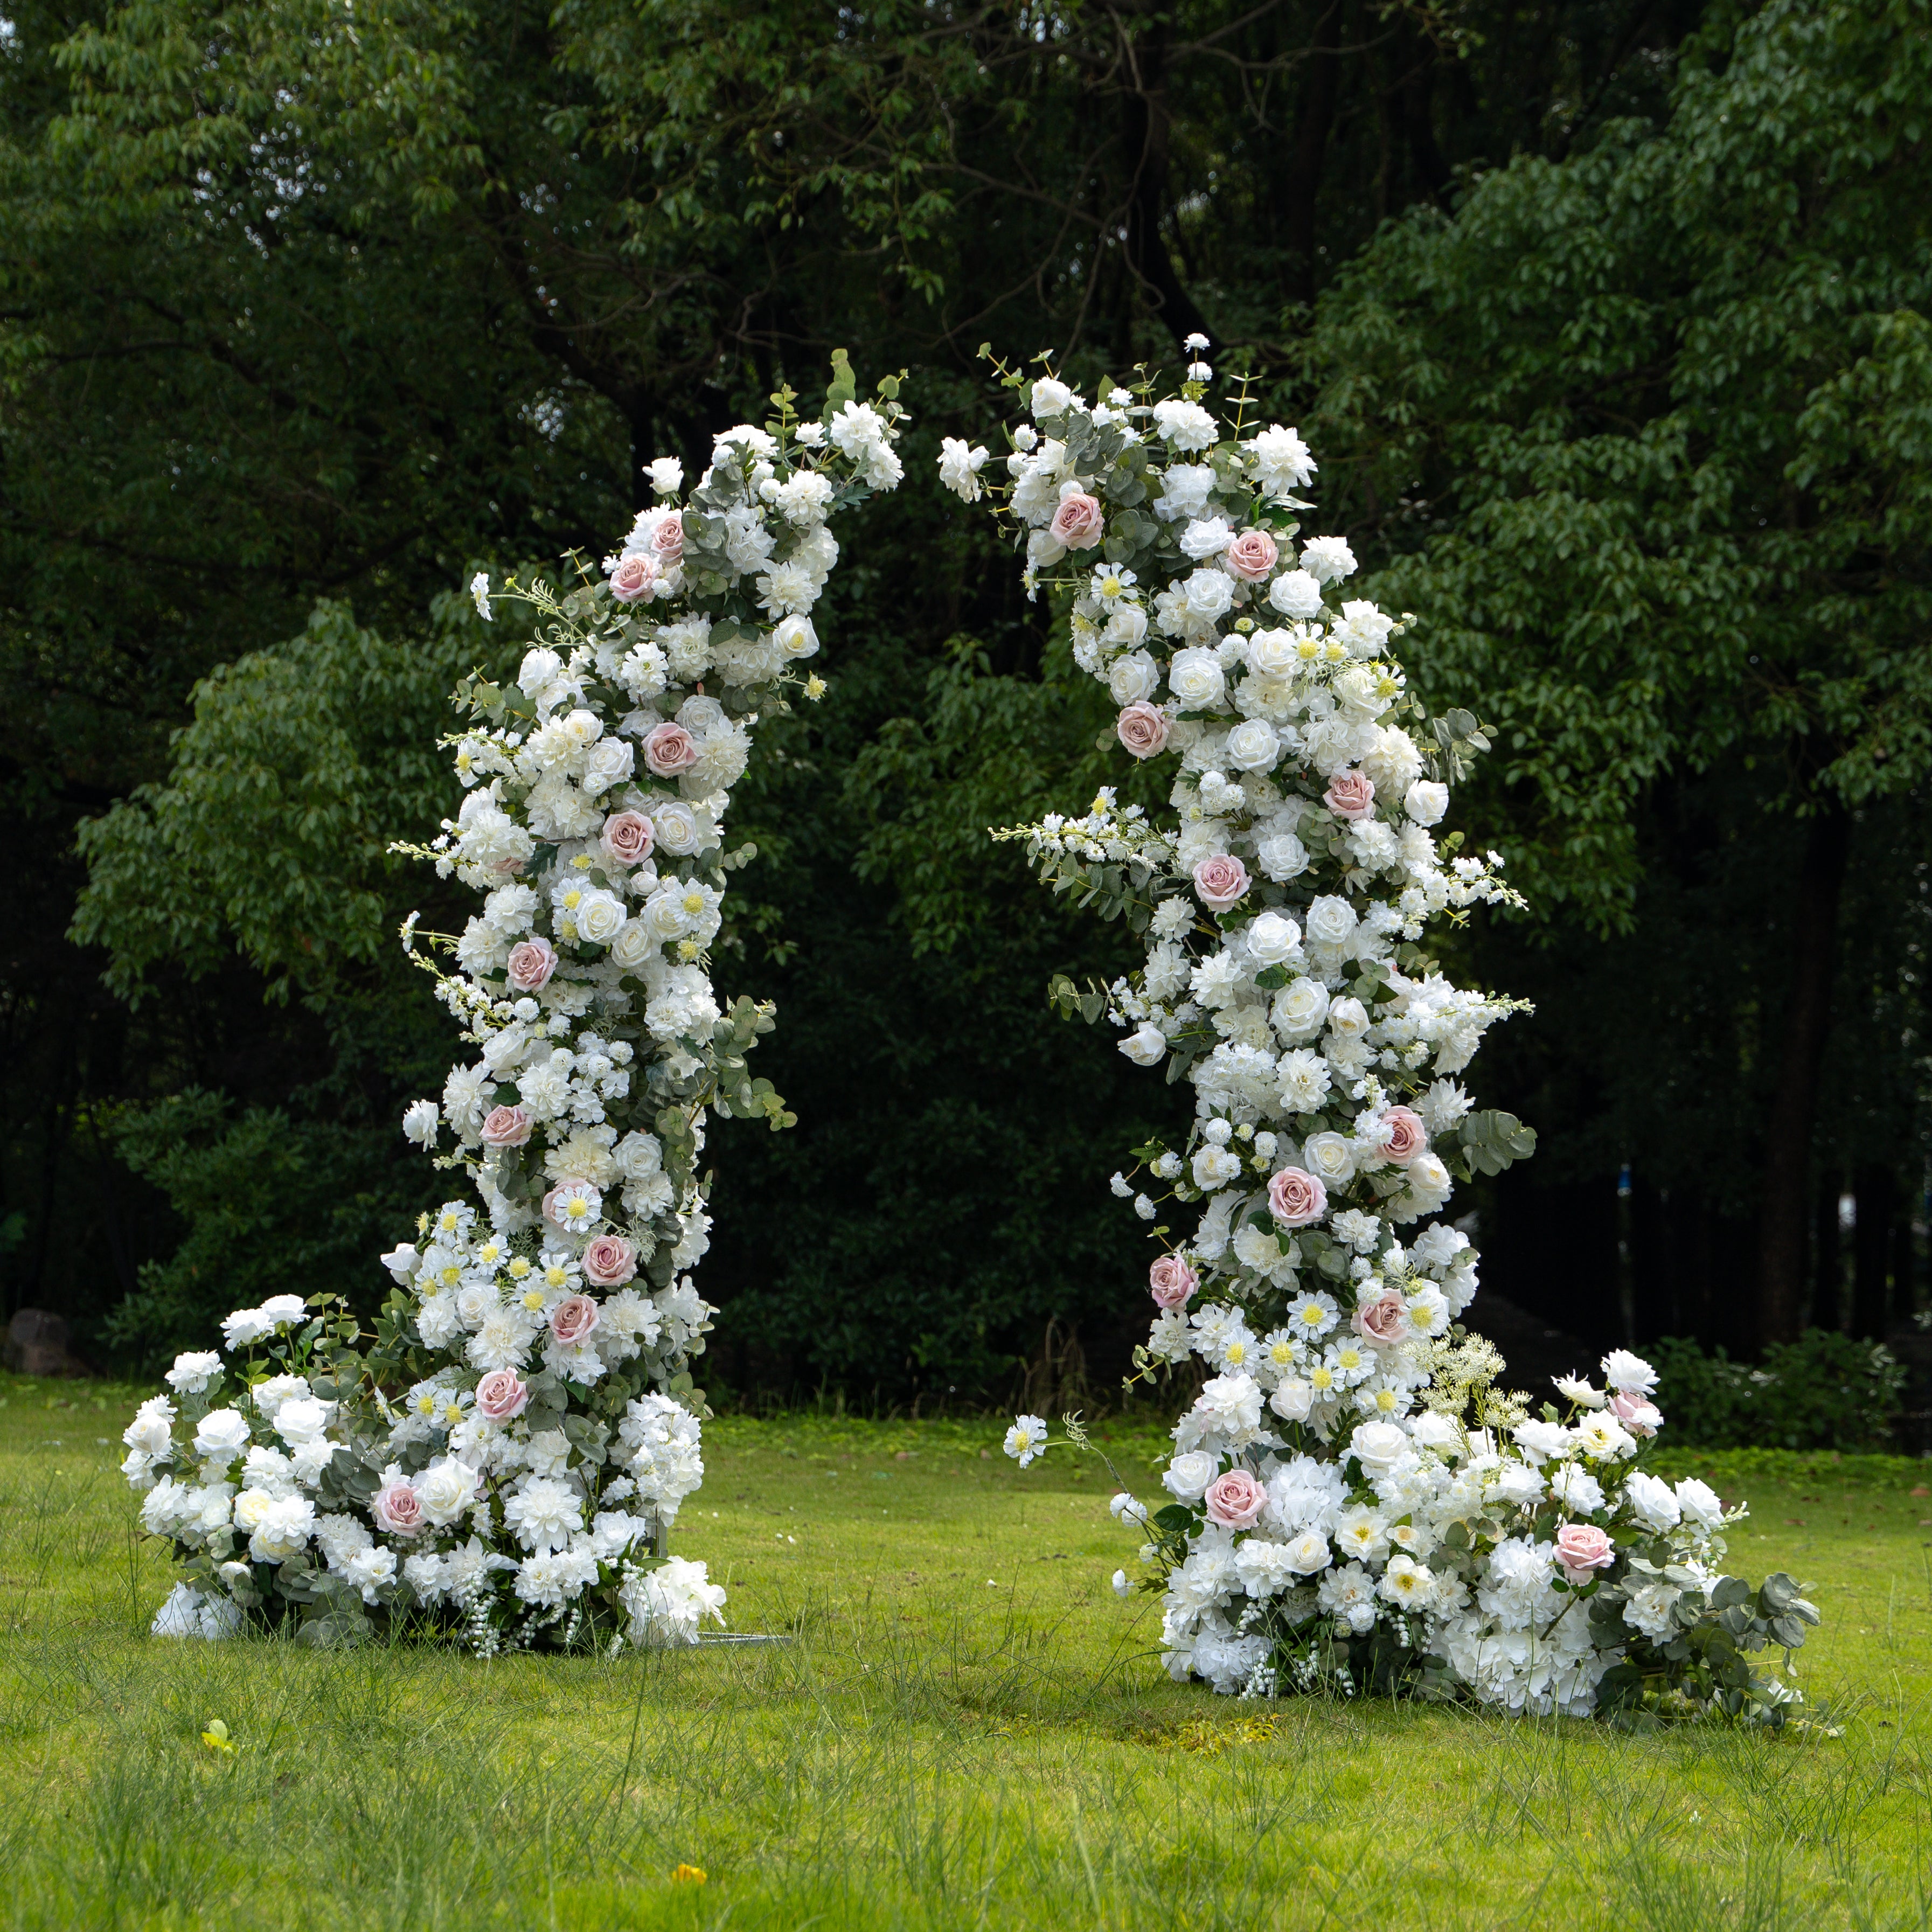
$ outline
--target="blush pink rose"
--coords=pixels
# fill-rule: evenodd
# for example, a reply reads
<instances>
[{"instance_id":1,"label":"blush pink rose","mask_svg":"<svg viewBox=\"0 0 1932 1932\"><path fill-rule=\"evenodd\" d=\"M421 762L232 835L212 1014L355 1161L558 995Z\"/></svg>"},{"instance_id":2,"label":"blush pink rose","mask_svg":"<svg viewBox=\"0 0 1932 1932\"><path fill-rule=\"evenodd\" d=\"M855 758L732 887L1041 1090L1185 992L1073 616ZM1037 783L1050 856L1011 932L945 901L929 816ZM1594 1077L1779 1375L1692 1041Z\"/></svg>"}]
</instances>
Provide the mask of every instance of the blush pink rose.
<instances>
[{"instance_id":1,"label":"blush pink rose","mask_svg":"<svg viewBox=\"0 0 1932 1932\"><path fill-rule=\"evenodd\" d=\"M584 1278L598 1288L611 1288L621 1286L634 1276L637 1267L637 1251L631 1240L620 1236L605 1234L597 1236L586 1246L581 1260Z\"/></svg>"},{"instance_id":2,"label":"blush pink rose","mask_svg":"<svg viewBox=\"0 0 1932 1932\"><path fill-rule=\"evenodd\" d=\"M558 1345L573 1348L583 1343L600 1324L601 1316L598 1304L590 1298L579 1294L564 1297L551 1311L549 1318L550 1330Z\"/></svg>"},{"instance_id":3,"label":"blush pink rose","mask_svg":"<svg viewBox=\"0 0 1932 1932\"><path fill-rule=\"evenodd\" d=\"M528 1143L534 1124L530 1112L521 1106L500 1105L490 1110L481 1126L481 1138L486 1146L497 1148L516 1148Z\"/></svg>"},{"instance_id":4,"label":"blush pink rose","mask_svg":"<svg viewBox=\"0 0 1932 1932\"><path fill-rule=\"evenodd\" d=\"M1223 554L1223 560L1230 573L1248 582L1264 580L1276 564L1279 554L1275 540L1264 531L1250 529L1234 537Z\"/></svg>"},{"instance_id":5,"label":"blush pink rose","mask_svg":"<svg viewBox=\"0 0 1932 1932\"><path fill-rule=\"evenodd\" d=\"M1101 504L1092 496L1076 490L1062 498L1050 526L1052 535L1069 550L1088 550L1100 543L1103 534L1103 514Z\"/></svg>"},{"instance_id":6,"label":"blush pink rose","mask_svg":"<svg viewBox=\"0 0 1932 1932\"><path fill-rule=\"evenodd\" d=\"M1654 1436L1664 1422L1660 1411L1643 1396L1638 1394L1618 1391L1610 1394L1608 1406L1624 1428L1634 1436L1646 1437Z\"/></svg>"},{"instance_id":7,"label":"blush pink rose","mask_svg":"<svg viewBox=\"0 0 1932 1932\"><path fill-rule=\"evenodd\" d=\"M1234 1468L1220 1475L1207 1489L1204 1499L1208 1520L1229 1528L1250 1528L1257 1520L1267 1499L1267 1491L1252 1474L1244 1468Z\"/></svg>"},{"instance_id":8,"label":"blush pink rose","mask_svg":"<svg viewBox=\"0 0 1932 1932\"><path fill-rule=\"evenodd\" d=\"M1406 1336L1410 1325L1405 1304L1400 1293L1390 1289L1370 1302L1358 1307L1351 1319L1354 1333L1375 1345L1387 1346L1399 1342Z\"/></svg>"},{"instance_id":9,"label":"blush pink rose","mask_svg":"<svg viewBox=\"0 0 1932 1932\"><path fill-rule=\"evenodd\" d=\"M1280 1225L1292 1228L1309 1225L1321 1218L1327 1207L1326 1187L1320 1178L1298 1167L1288 1167L1278 1172L1270 1178L1267 1190L1270 1212Z\"/></svg>"},{"instance_id":10,"label":"blush pink rose","mask_svg":"<svg viewBox=\"0 0 1932 1932\"><path fill-rule=\"evenodd\" d=\"M1192 874L1197 893L1205 905L1217 911L1227 910L1237 904L1249 890L1250 881L1240 860L1223 854L1211 854L1196 862Z\"/></svg>"},{"instance_id":11,"label":"blush pink rose","mask_svg":"<svg viewBox=\"0 0 1932 1932\"><path fill-rule=\"evenodd\" d=\"M1382 1118L1390 1129L1390 1137L1381 1150L1384 1160L1390 1163L1406 1168L1428 1148L1427 1130L1420 1119L1412 1109L1399 1106L1387 1109Z\"/></svg>"},{"instance_id":12,"label":"blush pink rose","mask_svg":"<svg viewBox=\"0 0 1932 1932\"><path fill-rule=\"evenodd\" d=\"M385 1484L376 1492L370 1504L371 1513L380 1527L396 1535L413 1536L424 1526L425 1517L415 1489L406 1480L397 1480Z\"/></svg>"},{"instance_id":13,"label":"blush pink rose","mask_svg":"<svg viewBox=\"0 0 1932 1932\"><path fill-rule=\"evenodd\" d=\"M683 727L668 721L653 728L644 740L644 759L650 772L660 777L674 777L692 768L698 760L699 754L694 740Z\"/></svg>"},{"instance_id":14,"label":"blush pink rose","mask_svg":"<svg viewBox=\"0 0 1932 1932\"><path fill-rule=\"evenodd\" d=\"M1149 1270L1152 1297L1162 1310L1171 1311L1184 1307L1198 1288L1198 1277L1181 1256L1168 1253L1155 1260Z\"/></svg>"},{"instance_id":15,"label":"blush pink rose","mask_svg":"<svg viewBox=\"0 0 1932 1932\"><path fill-rule=\"evenodd\" d=\"M1117 721L1117 734L1121 744L1136 758L1146 759L1157 754L1166 747L1170 734L1170 720L1161 709L1145 701L1138 701L1122 709Z\"/></svg>"},{"instance_id":16,"label":"blush pink rose","mask_svg":"<svg viewBox=\"0 0 1932 1932\"><path fill-rule=\"evenodd\" d=\"M1615 1559L1615 1550L1607 1534L1600 1528L1587 1524L1569 1523L1560 1526L1556 1539L1558 1562L1569 1583L1579 1586L1590 1582L1596 1572L1609 1568Z\"/></svg>"},{"instance_id":17,"label":"blush pink rose","mask_svg":"<svg viewBox=\"0 0 1932 1932\"><path fill-rule=\"evenodd\" d=\"M557 955L549 941L540 936L518 943L508 954L506 971L510 986L519 992L530 993L542 989L552 977L557 965Z\"/></svg>"},{"instance_id":18,"label":"blush pink rose","mask_svg":"<svg viewBox=\"0 0 1932 1932\"><path fill-rule=\"evenodd\" d=\"M649 595L659 574L657 561L649 555L632 554L622 556L611 571L609 580L613 595L620 603L633 603Z\"/></svg>"},{"instance_id":19,"label":"blush pink rose","mask_svg":"<svg viewBox=\"0 0 1932 1932\"><path fill-rule=\"evenodd\" d=\"M1335 775L1324 796L1324 801L1336 817L1346 820L1360 820L1370 815L1376 794L1373 782L1360 769L1351 767Z\"/></svg>"},{"instance_id":20,"label":"blush pink rose","mask_svg":"<svg viewBox=\"0 0 1932 1932\"><path fill-rule=\"evenodd\" d=\"M482 1377L476 1390L476 1411L490 1422L500 1424L511 1420L524 1412L530 1400L528 1390L513 1370L506 1369L492 1372Z\"/></svg>"},{"instance_id":21,"label":"blush pink rose","mask_svg":"<svg viewBox=\"0 0 1932 1932\"><path fill-rule=\"evenodd\" d=\"M680 562L685 550L685 535L680 512L668 512L658 519L648 540L652 551L662 564L668 567Z\"/></svg>"},{"instance_id":22,"label":"blush pink rose","mask_svg":"<svg viewBox=\"0 0 1932 1932\"><path fill-rule=\"evenodd\" d=\"M624 810L606 819L601 835L602 849L614 862L626 866L637 865L649 856L654 846L654 827L650 818L636 812Z\"/></svg>"}]
</instances>

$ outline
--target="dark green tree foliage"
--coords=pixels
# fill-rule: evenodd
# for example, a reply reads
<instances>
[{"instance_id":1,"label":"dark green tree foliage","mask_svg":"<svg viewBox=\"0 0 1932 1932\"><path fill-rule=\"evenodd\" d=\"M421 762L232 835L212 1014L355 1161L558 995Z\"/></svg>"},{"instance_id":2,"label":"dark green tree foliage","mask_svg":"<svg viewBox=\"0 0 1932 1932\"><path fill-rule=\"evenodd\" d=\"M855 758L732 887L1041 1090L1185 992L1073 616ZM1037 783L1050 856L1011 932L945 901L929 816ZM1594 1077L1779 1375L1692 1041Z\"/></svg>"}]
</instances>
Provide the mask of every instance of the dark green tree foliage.
<instances>
[{"instance_id":1,"label":"dark green tree foliage","mask_svg":"<svg viewBox=\"0 0 1932 1932\"><path fill-rule=\"evenodd\" d=\"M1480 412L1426 400L1414 371L1435 357L1448 396L1490 339L1413 299L1416 266L1490 195L1521 196L1510 155L1542 156L1552 182L1598 181L1645 146L1618 116L1666 123L1672 50L1697 20L1694 4L1379 8L1364 0L1095 8L578 0L551 11L170 0L58 9L25 0L0 56L0 678L13 723L0 775L16 834L4 969L9 1122L0 1168L25 1238L5 1260L8 1303L49 1302L94 1320L144 1282L122 1331L156 1349L196 1304L191 1250L231 1213L256 1270L282 1257L356 1293L421 1182L393 1137L397 1110L447 1064L448 1024L403 974L387 934L435 881L389 867L380 840L425 832L447 803L429 750L454 659L494 647L428 605L476 566L608 545L638 495L638 460L666 448L701 463L712 434L842 344L868 369L914 366L914 488L868 512L836 590L826 704L780 733L740 805L760 843L722 973L725 988L780 999L770 1070L802 1118L792 1135L720 1134L719 1240L707 1284L732 1302L719 1351L741 1385L991 1389L1057 1317L1095 1343L1137 1318L1136 1247L1100 1178L1153 1105L1098 1041L1051 1018L1040 997L1049 971L1108 970L1106 941L1065 920L980 828L1084 796L1096 721L1060 668L1054 629L929 483L938 433L984 430L978 343L1022 357L1052 344L1086 371L1165 355L1196 323L1289 382L1283 407L1306 414L1306 343L1330 396L1324 513L1355 487L1357 548L1412 553L1482 506L1450 494L1444 424ZM1652 776L1616 732L1564 745L1602 836L1577 902L1638 909L1624 944L1641 950L1649 873L1616 841L1677 858ZM1491 662L1442 648L1443 686L1480 670L1484 712L1538 718L1555 650L1532 623ZM1528 774L1479 814L1524 852L1559 857L1548 798ZM1419 203L1439 225L1400 228L1310 338L1309 304L1388 218ZM301 1166L265 1219L231 1196L265 1133ZM161 788L88 836L97 884L74 952L62 940L82 881L72 832L142 784ZM1678 680L1654 700L1670 784L1691 782L1677 734L1707 688ZM1724 793L1736 838L1762 847L1767 765ZM1868 4L1830 12L1852 58L1897 21ZM1491 634L1457 592L1420 608L1456 637ZM1919 995L1879 946L1892 1025L1915 1022ZM1602 1080L1546 1046L1520 1085ZM1600 958L1600 941L1556 926L1549 970ZM246 819L248 870L194 821ZM1544 338L1550 311L1519 288L1496 308ZM1841 440L1856 447L1877 404L1846 389ZM1762 937L1764 906L1739 887L1737 928ZM1608 1186L1599 1154L1577 1149L1577 1185ZM1869 893L1860 826L1845 902ZM178 746L192 689L224 664ZM1375 394L1330 380L1358 359ZM132 1010L97 976L148 992Z\"/></svg>"}]
</instances>

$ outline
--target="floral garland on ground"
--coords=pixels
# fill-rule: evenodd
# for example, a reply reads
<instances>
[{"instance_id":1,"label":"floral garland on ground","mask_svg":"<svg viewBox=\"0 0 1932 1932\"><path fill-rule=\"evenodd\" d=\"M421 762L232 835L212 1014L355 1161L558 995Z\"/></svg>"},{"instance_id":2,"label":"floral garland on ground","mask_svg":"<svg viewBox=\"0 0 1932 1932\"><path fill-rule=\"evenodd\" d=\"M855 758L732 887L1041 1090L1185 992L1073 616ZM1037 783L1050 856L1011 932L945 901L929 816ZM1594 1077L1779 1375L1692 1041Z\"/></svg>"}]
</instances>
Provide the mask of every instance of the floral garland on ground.
<instances>
[{"instance_id":1,"label":"floral garland on ground","mask_svg":"<svg viewBox=\"0 0 1932 1932\"><path fill-rule=\"evenodd\" d=\"M1779 1718L1798 1694L1758 1653L1798 1646L1817 1614L1786 1576L1756 1588L1720 1572L1731 1511L1701 1482L1664 1483L1641 1466L1660 1423L1650 1366L1623 1350L1604 1358L1605 1387L1564 1381L1564 1411L1498 1391L1499 1354L1457 1324L1477 1289L1476 1254L1466 1234L1440 1218L1457 1182L1529 1155L1534 1136L1510 1114L1477 1111L1456 1078L1512 1001L1453 986L1426 949L1428 925L1478 904L1519 904L1495 855L1466 854L1460 832L1437 838L1453 782L1488 744L1470 713L1427 717L1387 647L1412 622L1336 594L1356 561L1340 537L1295 541L1316 463L1294 430L1253 420L1245 382L1210 411L1210 369L1196 362L1178 395L1106 384L1091 406L1058 378L1002 373L1033 418L1012 430L1006 482L986 483L987 449L948 440L941 478L970 503L989 491L1024 548L1029 595L1045 581L1067 602L1076 660L1111 691L1120 745L1138 760L1174 755L1171 824L1102 790L1087 814L1012 829L1044 881L1146 936L1145 964L1106 987L1054 981L1057 1003L1119 1028L1128 1058L1193 1085L1196 1118L1184 1148L1150 1144L1112 1185L1150 1223L1171 1206L1202 1208L1184 1239L1155 1225L1153 1334L1136 1359L1140 1377L1198 1360L1208 1378L1177 1428L1156 1514L1123 1492L1114 1513L1143 1534L1144 1588L1162 1593L1168 1670L1249 1696L1322 1688L1461 1696L1514 1712L1669 1713L1710 1708ZM1006 1444L1024 1466L1049 1445L1043 1420L1020 1417Z\"/></svg>"},{"instance_id":2,"label":"floral garland on ground","mask_svg":"<svg viewBox=\"0 0 1932 1932\"><path fill-rule=\"evenodd\" d=\"M308 1641L340 1642L405 1616L453 1632L475 1649L690 1642L724 1601L703 1564L662 1555L663 1536L701 1478L702 1395L690 1372L713 1314L690 1278L711 1226L698 1163L710 1112L790 1125L781 1100L745 1065L772 1010L742 998L721 1011L709 975L728 876L754 848L725 850L722 824L760 715L783 706L818 643L810 614L839 555L828 519L901 478L896 380L862 404L842 353L822 418L800 422L784 389L769 426L727 431L688 499L675 458L650 466L657 504L640 514L620 552L562 594L540 582L497 591L535 611L538 636L510 686L471 677L456 694L470 724L451 741L466 799L423 856L486 896L460 936L403 932L473 1048L434 1100L409 1108L404 1132L470 1183L383 1260L394 1284L371 1334L334 1298L281 1296L223 1324L228 1352L183 1354L125 1434L146 1528L173 1541L183 1575L155 1630L202 1635L296 1620ZM471 586L482 616L493 616L488 578ZM449 972L417 949L425 942L454 956Z\"/></svg>"}]
</instances>

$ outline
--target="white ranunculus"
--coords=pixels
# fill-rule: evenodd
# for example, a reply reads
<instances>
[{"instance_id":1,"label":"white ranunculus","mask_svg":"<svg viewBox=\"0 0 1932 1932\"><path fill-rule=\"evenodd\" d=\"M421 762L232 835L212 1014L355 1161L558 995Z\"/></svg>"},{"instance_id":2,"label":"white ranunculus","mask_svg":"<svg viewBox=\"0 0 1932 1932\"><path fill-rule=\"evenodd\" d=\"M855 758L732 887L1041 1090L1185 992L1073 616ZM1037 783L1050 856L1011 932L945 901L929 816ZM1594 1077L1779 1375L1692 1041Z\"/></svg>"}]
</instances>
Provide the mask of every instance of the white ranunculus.
<instances>
[{"instance_id":1,"label":"white ranunculus","mask_svg":"<svg viewBox=\"0 0 1932 1932\"><path fill-rule=\"evenodd\" d=\"M1449 798L1448 788L1439 782L1419 778L1408 787L1404 797L1404 808L1408 817L1418 824L1431 827L1441 821L1447 810Z\"/></svg>"},{"instance_id":2,"label":"white ranunculus","mask_svg":"<svg viewBox=\"0 0 1932 1932\"><path fill-rule=\"evenodd\" d=\"M1228 764L1238 771L1264 772L1272 769L1280 755L1280 742L1274 728L1264 720L1250 718L1229 730L1225 752Z\"/></svg>"},{"instance_id":3,"label":"white ranunculus","mask_svg":"<svg viewBox=\"0 0 1932 1932\"><path fill-rule=\"evenodd\" d=\"M1216 651L1196 647L1178 652L1170 662L1168 674L1169 687L1184 709L1192 710L1210 708L1220 701L1225 690L1225 678Z\"/></svg>"}]
</instances>

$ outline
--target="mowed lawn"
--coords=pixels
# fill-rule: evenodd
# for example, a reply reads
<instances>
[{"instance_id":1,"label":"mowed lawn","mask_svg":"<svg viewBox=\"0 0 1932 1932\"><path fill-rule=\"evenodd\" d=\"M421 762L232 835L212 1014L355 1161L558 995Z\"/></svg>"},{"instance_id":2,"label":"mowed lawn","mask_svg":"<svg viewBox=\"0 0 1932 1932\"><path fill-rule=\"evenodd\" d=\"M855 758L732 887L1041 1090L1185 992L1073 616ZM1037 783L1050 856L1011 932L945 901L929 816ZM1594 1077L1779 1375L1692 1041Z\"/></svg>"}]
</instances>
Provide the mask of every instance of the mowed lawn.
<instances>
[{"instance_id":1,"label":"mowed lawn","mask_svg":"<svg viewBox=\"0 0 1932 1932\"><path fill-rule=\"evenodd\" d=\"M134 1392L9 1380L0 1390L0 1925L38 1928L931 1927L1186 1928L1293 1927L1896 1928L1932 1924L1932 1466L1876 1458L1676 1456L1756 1512L1732 1550L1744 1574L1784 1568L1809 1583L1826 1620L1801 1660L1816 1726L1775 1738L1708 1725L1633 1738L1589 1724L1508 1720L1460 1710L1301 1700L1246 1705L1168 1684L1156 1662L1156 1610L1109 1588L1131 1547L1107 1516L1106 1472L1057 1455L1023 1474L1000 1455L992 1425L722 1419L707 1430L708 1479L674 1540L728 1583L734 1628L790 1634L785 1644L622 1659L477 1662L422 1648L314 1654L280 1643L152 1641L145 1631L169 1581L162 1552L135 1536L132 1500L114 1467ZM1144 1494L1152 1435L1118 1430L1112 1448ZM200 1742L214 1718L229 1726L232 1756Z\"/></svg>"}]
</instances>

